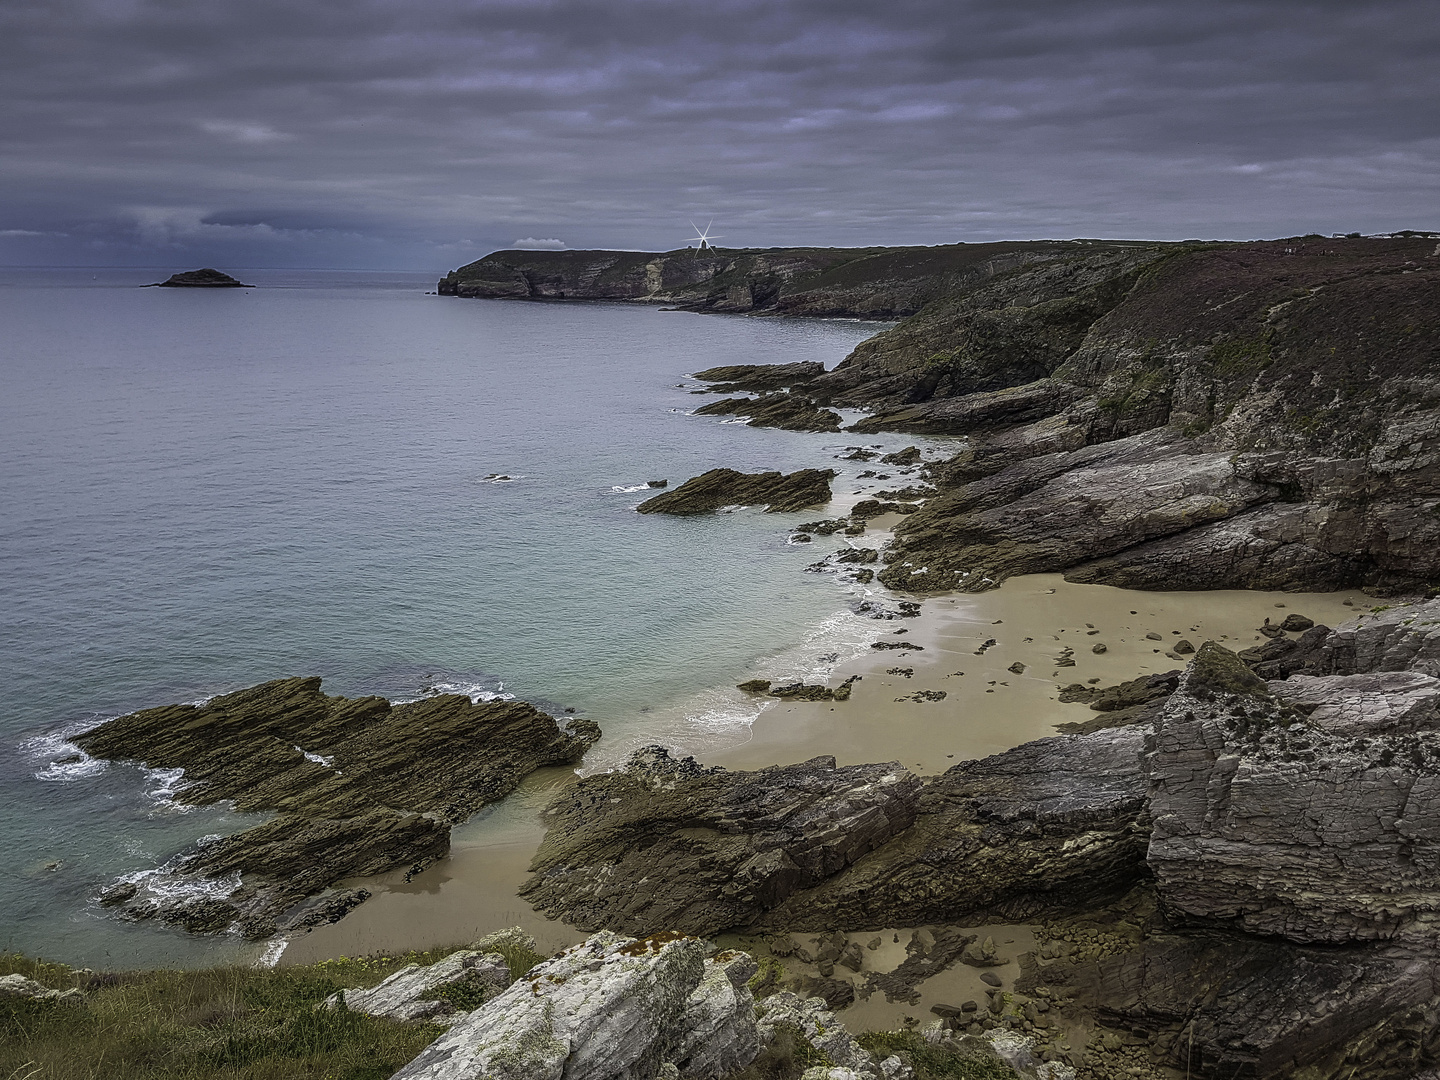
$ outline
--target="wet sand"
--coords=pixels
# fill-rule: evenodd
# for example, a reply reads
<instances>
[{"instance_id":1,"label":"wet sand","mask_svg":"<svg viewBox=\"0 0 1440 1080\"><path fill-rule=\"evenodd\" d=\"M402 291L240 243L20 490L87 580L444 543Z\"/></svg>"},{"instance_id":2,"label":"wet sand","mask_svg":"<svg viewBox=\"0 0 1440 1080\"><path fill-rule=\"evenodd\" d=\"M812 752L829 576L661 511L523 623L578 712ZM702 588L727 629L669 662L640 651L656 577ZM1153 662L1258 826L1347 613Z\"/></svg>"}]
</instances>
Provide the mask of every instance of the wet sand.
<instances>
[{"instance_id":1,"label":"wet sand","mask_svg":"<svg viewBox=\"0 0 1440 1080\"><path fill-rule=\"evenodd\" d=\"M835 669L832 686L857 673L862 676L847 702L778 702L759 714L745 743L707 755L707 761L738 769L752 769L831 753L842 764L896 760L913 771L933 775L962 760L987 756L1056 733L1055 724L1095 718L1085 703L1059 703L1059 689L1074 682L1107 685L1183 667L1189 656L1170 653L1182 639L1197 647L1211 638L1238 651L1264 640L1256 630L1268 616L1275 623L1294 611L1331 627L1366 610L1372 601L1357 591L1317 594L1228 591L1151 593L1068 583L1058 573L1014 578L989 593L940 596L925 600L920 617L890 621L881 641L918 644L923 650L878 650ZM1074 667L1055 663L1068 647ZM943 700L922 700L926 693L945 693ZM1009 670L1019 662L1024 673Z\"/></svg>"},{"instance_id":2,"label":"wet sand","mask_svg":"<svg viewBox=\"0 0 1440 1080\"><path fill-rule=\"evenodd\" d=\"M860 674L849 702L771 702L752 723L728 724L720 737L710 732L697 747L679 740L679 750L730 768L751 769L833 754L841 764L895 760L920 774L935 774L964 759L982 757L1055 733L1055 724L1096 717L1085 705L1058 702L1059 687L1077 682L1103 685L1182 667L1187 657L1166 655L1183 637L1197 647L1208 638L1240 650L1262 639L1254 628L1296 612L1332 626L1369 608L1370 599L1357 592L1306 594L1232 591L1149 593L1066 583L1059 574L1017 577L988 593L937 596L924 601L921 617L881 623L883 641L917 643L923 650L873 650L835 669L830 685ZM375 895L341 921L297 935L283 952L282 963L303 963L338 955L361 955L464 943L500 927L522 925L548 953L581 940L585 934L540 916L516 894L544 832L539 816L559 786L577 779L570 769L548 769L534 775L504 802L455 830L451 856L406 883L402 872L358 882ZM705 694L730 698L733 715L753 714L760 701L737 690L708 690ZM967 973L946 973L927 995L960 993ZM1075 666L1062 668L1055 661L1069 646ZM858 1005L848 1019L882 1007L874 1002ZM915 700L921 692L945 693L942 700ZM886 1007L886 1016L897 1023L901 1006ZM1017 662L1026 666L1022 675L1008 669Z\"/></svg>"},{"instance_id":3,"label":"wet sand","mask_svg":"<svg viewBox=\"0 0 1440 1080\"><path fill-rule=\"evenodd\" d=\"M584 933L540 915L516 893L528 876L528 865L545 832L539 815L561 787L578 779L571 768L547 768L533 774L503 802L453 830L451 855L407 882L403 871L346 883L370 889L372 897L340 921L294 935L279 961L285 964L305 964L336 956L359 956L464 944L500 928L520 926L535 937L542 953L551 954L585 939Z\"/></svg>"}]
</instances>

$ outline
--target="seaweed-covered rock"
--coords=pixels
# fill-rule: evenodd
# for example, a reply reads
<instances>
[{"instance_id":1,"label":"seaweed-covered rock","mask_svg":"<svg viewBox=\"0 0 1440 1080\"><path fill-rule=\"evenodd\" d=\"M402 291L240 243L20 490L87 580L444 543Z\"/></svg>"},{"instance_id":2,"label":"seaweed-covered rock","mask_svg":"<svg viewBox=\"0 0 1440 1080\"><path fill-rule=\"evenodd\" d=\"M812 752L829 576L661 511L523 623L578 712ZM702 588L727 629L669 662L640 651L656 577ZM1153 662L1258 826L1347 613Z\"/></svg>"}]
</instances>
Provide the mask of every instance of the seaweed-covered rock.
<instances>
[{"instance_id":1,"label":"seaweed-covered rock","mask_svg":"<svg viewBox=\"0 0 1440 1080\"><path fill-rule=\"evenodd\" d=\"M824 365L819 362L810 361L776 365L732 365L713 367L692 373L695 379L723 385L716 388L722 392L741 390L755 392L767 392L776 391L809 381L825 373Z\"/></svg>"},{"instance_id":2,"label":"seaweed-covered rock","mask_svg":"<svg viewBox=\"0 0 1440 1080\"><path fill-rule=\"evenodd\" d=\"M768 512L788 512L830 502L831 496L830 482L836 474L833 470L804 469L790 474L775 472L748 474L722 468L712 470L690 479L676 488L641 503L637 508L642 513L664 513L678 515L694 515L712 512L726 506L749 505L766 505Z\"/></svg>"},{"instance_id":3,"label":"seaweed-covered rock","mask_svg":"<svg viewBox=\"0 0 1440 1080\"><path fill-rule=\"evenodd\" d=\"M462 695L444 695L396 706L380 697L350 699L321 693L319 677L279 680L214 698L201 705L172 705L123 716L75 737L76 744L97 757L137 760L150 767L185 771L175 800L196 806L229 799L240 810L276 812L275 819L233 836L204 842L156 870L129 875L102 894L102 900L137 918L158 917L198 932L217 931L237 922L251 937L265 937L307 915L292 908L343 879L405 867L416 871L448 852L450 826L505 796L538 767L576 762L600 735L595 723L578 717L559 722L522 701L475 702Z\"/></svg>"}]
</instances>

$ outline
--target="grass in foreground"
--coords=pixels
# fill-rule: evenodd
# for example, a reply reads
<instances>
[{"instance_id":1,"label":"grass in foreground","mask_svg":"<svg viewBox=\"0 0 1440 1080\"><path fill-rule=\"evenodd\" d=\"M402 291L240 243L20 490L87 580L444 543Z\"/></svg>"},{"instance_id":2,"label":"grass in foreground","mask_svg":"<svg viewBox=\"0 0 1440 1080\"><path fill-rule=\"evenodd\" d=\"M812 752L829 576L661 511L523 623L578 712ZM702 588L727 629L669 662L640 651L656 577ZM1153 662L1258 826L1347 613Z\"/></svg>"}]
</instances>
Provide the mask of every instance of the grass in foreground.
<instances>
[{"instance_id":1,"label":"grass in foreground","mask_svg":"<svg viewBox=\"0 0 1440 1080\"><path fill-rule=\"evenodd\" d=\"M340 988L373 985L408 963L433 963L453 948L402 956L328 960L315 965L267 969L232 967L188 971L164 970L128 973L89 973L12 954L0 954L0 975L17 972L53 988L84 990L83 1005L0 1001L0 1080L161 1080L314 1078L318 1080L383 1080L416 1055L442 1031L429 1024L398 1024L347 1011L316 1010L315 1006Z\"/></svg>"}]
</instances>

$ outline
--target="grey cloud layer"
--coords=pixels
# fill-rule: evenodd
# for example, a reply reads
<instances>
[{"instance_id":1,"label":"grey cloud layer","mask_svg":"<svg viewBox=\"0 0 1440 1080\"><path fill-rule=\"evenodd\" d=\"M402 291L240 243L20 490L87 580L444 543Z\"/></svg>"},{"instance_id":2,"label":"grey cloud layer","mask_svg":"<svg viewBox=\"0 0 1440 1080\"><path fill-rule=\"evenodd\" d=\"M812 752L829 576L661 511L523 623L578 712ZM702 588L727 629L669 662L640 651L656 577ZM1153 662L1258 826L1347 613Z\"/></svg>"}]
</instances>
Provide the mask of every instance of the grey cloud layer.
<instances>
[{"instance_id":1,"label":"grey cloud layer","mask_svg":"<svg viewBox=\"0 0 1440 1080\"><path fill-rule=\"evenodd\" d=\"M212 251L263 262L449 265L519 238L561 238L573 246L671 247L684 241L689 217L715 217L729 244L898 243L1067 235L1206 236L1434 226L1440 146L1440 24L1430 0L1365 3L1221 2L812 2L398 2L394 0L220 4L187 0L18 1L0 8L0 178L0 262L19 252L50 252L58 261L114 261L158 252L177 259Z\"/></svg>"}]
</instances>

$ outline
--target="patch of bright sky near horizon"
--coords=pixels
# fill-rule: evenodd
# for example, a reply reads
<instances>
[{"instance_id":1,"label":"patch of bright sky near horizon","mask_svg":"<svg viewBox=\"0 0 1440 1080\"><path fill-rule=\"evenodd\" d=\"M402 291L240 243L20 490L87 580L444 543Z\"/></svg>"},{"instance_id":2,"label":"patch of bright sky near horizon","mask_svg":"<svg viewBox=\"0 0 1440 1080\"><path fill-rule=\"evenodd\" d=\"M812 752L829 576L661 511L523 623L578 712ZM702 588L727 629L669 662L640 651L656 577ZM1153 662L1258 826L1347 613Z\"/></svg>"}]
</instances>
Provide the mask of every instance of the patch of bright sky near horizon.
<instances>
[{"instance_id":1,"label":"patch of bright sky near horizon","mask_svg":"<svg viewBox=\"0 0 1440 1080\"><path fill-rule=\"evenodd\" d=\"M810 0L440 0L422 5L385 0L219 5L189 0L17 0L0 8L0 264L451 267L522 240L540 246L666 249L685 244L691 220L713 220L729 245L940 243L1035 237L1243 237L1435 227L1440 183L1440 26L1432 0L1216 0L1067 0L869 3Z\"/></svg>"}]
</instances>

